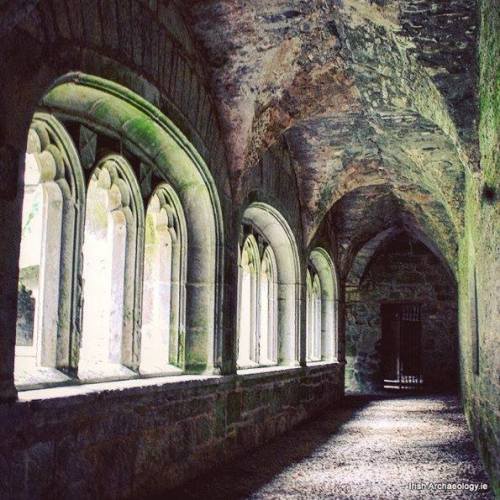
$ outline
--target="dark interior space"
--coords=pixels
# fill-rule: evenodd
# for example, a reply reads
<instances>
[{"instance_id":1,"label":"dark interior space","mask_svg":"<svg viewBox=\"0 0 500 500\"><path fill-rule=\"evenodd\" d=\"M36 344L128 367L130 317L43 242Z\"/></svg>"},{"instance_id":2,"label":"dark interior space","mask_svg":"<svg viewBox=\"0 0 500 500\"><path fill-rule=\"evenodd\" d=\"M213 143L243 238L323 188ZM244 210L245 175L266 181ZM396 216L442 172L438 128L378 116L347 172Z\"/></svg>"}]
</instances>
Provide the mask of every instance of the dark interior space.
<instances>
[{"instance_id":1,"label":"dark interior space","mask_svg":"<svg viewBox=\"0 0 500 500\"><path fill-rule=\"evenodd\" d=\"M496 0L0 0L0 496L1 500L189 498L486 498L500 495L500 192L499 129L500 8Z\"/></svg>"}]
</instances>

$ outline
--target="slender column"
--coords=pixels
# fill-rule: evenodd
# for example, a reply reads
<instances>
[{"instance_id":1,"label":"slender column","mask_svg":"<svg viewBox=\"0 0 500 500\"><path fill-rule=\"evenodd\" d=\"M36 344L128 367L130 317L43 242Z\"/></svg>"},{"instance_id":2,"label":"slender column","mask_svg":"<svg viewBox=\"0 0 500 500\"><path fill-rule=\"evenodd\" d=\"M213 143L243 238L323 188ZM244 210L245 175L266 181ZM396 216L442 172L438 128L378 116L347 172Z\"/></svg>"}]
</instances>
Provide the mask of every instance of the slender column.
<instances>
[{"instance_id":1,"label":"slender column","mask_svg":"<svg viewBox=\"0 0 500 500\"><path fill-rule=\"evenodd\" d=\"M236 373L236 367L238 347L237 343L238 313L239 296L240 292L238 278L238 240L237 221L231 227L232 232L227 234L225 268L225 280L223 329L220 340L221 346L221 372L224 374L232 374Z\"/></svg>"}]
</instances>

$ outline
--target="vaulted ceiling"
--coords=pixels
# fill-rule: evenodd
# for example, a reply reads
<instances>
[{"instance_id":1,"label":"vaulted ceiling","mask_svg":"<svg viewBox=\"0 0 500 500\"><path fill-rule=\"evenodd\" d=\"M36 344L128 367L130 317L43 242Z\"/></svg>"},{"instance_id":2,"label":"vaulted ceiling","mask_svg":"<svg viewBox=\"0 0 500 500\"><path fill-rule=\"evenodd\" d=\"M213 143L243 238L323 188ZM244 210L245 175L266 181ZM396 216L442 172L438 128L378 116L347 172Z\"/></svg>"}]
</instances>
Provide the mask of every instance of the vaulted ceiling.
<instances>
[{"instance_id":1,"label":"vaulted ceiling","mask_svg":"<svg viewBox=\"0 0 500 500\"><path fill-rule=\"evenodd\" d=\"M196 60L217 109L230 173L232 192L237 201L243 200L245 179L252 173L252 167L263 163L267 152L278 146L287 150L297 182L305 243L312 242L320 226L327 224L338 239L337 258L348 267L356 252L380 232L395 226L426 240L456 270L458 245L463 225L465 171L478 169L478 106L476 50L478 25L476 0L150 0L139 7L147 14L162 12L172 32L179 31L178 40L195 39L189 50L197 53ZM42 20L57 11L56 2L34 0L0 1L0 9L5 9L0 33L40 7L40 31L44 33ZM115 5L117 12L125 13L125 2L101 1L100 13L105 14L104 5ZM87 23L96 21L89 3L85 2ZM137 30L134 40L141 42L143 34ZM69 18L77 14L68 8Z\"/></svg>"},{"instance_id":2,"label":"vaulted ceiling","mask_svg":"<svg viewBox=\"0 0 500 500\"><path fill-rule=\"evenodd\" d=\"M218 103L228 152L234 191L238 193L243 172L261 158L263 152L277 141L283 141L289 148L299 186L306 242L310 241L325 216L339 237L340 258L349 261L351 254L379 232L397 224L414 233L426 235L453 267L456 263L457 239L461 231L465 168L477 169L476 29L477 25L475 1L466 0L252 0L200 0L188 2L184 12L204 56L211 87Z\"/></svg>"}]
</instances>

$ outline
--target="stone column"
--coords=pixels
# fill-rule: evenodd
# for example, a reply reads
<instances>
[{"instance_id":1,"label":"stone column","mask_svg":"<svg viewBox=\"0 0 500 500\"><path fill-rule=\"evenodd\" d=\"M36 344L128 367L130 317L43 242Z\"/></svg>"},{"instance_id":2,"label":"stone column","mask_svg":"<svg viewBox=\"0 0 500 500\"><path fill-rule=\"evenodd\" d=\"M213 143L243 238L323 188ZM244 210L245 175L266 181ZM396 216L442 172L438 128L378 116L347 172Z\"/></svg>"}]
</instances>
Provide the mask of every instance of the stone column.
<instances>
[{"instance_id":1,"label":"stone column","mask_svg":"<svg viewBox=\"0 0 500 500\"><path fill-rule=\"evenodd\" d=\"M306 283L307 281L305 272L303 275L302 285L296 288L301 290L300 299L297 297L298 305L297 309L299 313L299 318L296 319L300 321L299 326L299 340L298 338L299 346L298 345L299 353L299 362L300 366L307 366L307 338L308 320L307 287ZM307 268L303 264L302 269Z\"/></svg>"},{"instance_id":2,"label":"stone column","mask_svg":"<svg viewBox=\"0 0 500 500\"><path fill-rule=\"evenodd\" d=\"M219 373L225 375L236 374L237 351L238 307L239 284L238 282L239 272L238 257L239 249L238 245L239 237L239 218L237 208L232 212L226 211L231 214L226 221L224 232L223 250L224 254L224 262L222 274L223 297L222 303L218 305L219 322L216 334L216 366Z\"/></svg>"},{"instance_id":3,"label":"stone column","mask_svg":"<svg viewBox=\"0 0 500 500\"><path fill-rule=\"evenodd\" d=\"M16 399L17 393L14 383L14 366L16 333L18 266L21 234L22 212L22 191L19 177L21 153L13 147L5 144L0 146L0 286L0 403Z\"/></svg>"},{"instance_id":4,"label":"stone column","mask_svg":"<svg viewBox=\"0 0 500 500\"><path fill-rule=\"evenodd\" d=\"M303 345L300 353L299 350L299 342L305 343L305 339L302 333L304 328L298 328L297 322L301 320L301 315L300 310L301 306L299 293L300 285L293 283L280 283L278 287L278 321L279 343L279 353L278 357L280 364L288 366L299 366L299 355L304 352Z\"/></svg>"},{"instance_id":5,"label":"stone column","mask_svg":"<svg viewBox=\"0 0 500 500\"><path fill-rule=\"evenodd\" d=\"M337 347L338 357L338 361L345 362L346 360L346 293L346 288L342 281L339 285L339 295L337 304L338 316L338 343Z\"/></svg>"}]
</instances>

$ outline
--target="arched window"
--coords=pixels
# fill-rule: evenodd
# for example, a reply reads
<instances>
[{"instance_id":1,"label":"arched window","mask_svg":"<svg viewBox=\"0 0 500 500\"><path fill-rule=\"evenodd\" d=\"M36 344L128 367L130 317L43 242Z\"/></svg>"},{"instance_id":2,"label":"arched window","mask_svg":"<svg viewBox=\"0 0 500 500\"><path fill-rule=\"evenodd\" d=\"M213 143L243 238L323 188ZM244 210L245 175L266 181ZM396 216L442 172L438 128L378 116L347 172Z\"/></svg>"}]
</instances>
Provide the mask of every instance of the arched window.
<instances>
[{"instance_id":1,"label":"arched window","mask_svg":"<svg viewBox=\"0 0 500 500\"><path fill-rule=\"evenodd\" d=\"M311 361L336 361L338 357L338 294L336 273L334 265L328 253L323 248L316 248L311 252L307 274L307 302L306 306L307 314L307 339L306 360Z\"/></svg>"},{"instance_id":2,"label":"arched window","mask_svg":"<svg viewBox=\"0 0 500 500\"><path fill-rule=\"evenodd\" d=\"M88 379L129 375L132 373L125 366L130 366L134 335L136 307L138 267L138 233L142 219L141 201L137 199L138 187L127 163L121 156L111 156L99 162L90 179L87 194L83 253L84 257L83 280L83 325L80 351L79 378Z\"/></svg>"},{"instance_id":3,"label":"arched window","mask_svg":"<svg viewBox=\"0 0 500 500\"><path fill-rule=\"evenodd\" d=\"M208 168L198 153L177 128L158 109L123 87L97 77L76 73L60 78L41 101L31 126L27 151L23 225L24 229L20 261L15 379L18 387L27 388L41 383L66 381L76 376L83 380L121 379L146 375L185 371L190 373L209 372L221 358L222 342L216 335L222 328L223 223L216 186ZM144 200L148 200L147 219L144 213Z\"/></svg>"},{"instance_id":4,"label":"arched window","mask_svg":"<svg viewBox=\"0 0 500 500\"><path fill-rule=\"evenodd\" d=\"M277 331L276 312L277 308L276 295L276 264L274 254L271 247L263 239L260 235L256 237L252 233L246 237L241 251L239 281L239 312L238 343L239 347L237 364L241 369L259 365L272 365L277 363ZM261 258L259 249L264 249Z\"/></svg>"},{"instance_id":5,"label":"arched window","mask_svg":"<svg viewBox=\"0 0 500 500\"><path fill-rule=\"evenodd\" d=\"M314 268L311 272L308 268L306 281L307 287L307 350L306 357L308 361L318 361L322 359L322 296L320 279Z\"/></svg>"},{"instance_id":6,"label":"arched window","mask_svg":"<svg viewBox=\"0 0 500 500\"><path fill-rule=\"evenodd\" d=\"M244 238L240 256L238 314L238 368L245 368L278 364L298 365L298 321L299 315L297 298L300 288L298 254L293 234L285 220L275 209L263 203L253 203L245 211L243 217Z\"/></svg>"},{"instance_id":7,"label":"arched window","mask_svg":"<svg viewBox=\"0 0 500 500\"><path fill-rule=\"evenodd\" d=\"M78 264L78 255L75 251L75 242L78 243L79 207L82 198L83 184L79 162L73 143L62 125L51 115L36 113L29 132L25 165L22 228L19 268L18 314L16 336L15 380L19 386L66 381L67 377L57 369L70 371L70 329L76 315L72 290Z\"/></svg>"},{"instance_id":8,"label":"arched window","mask_svg":"<svg viewBox=\"0 0 500 500\"><path fill-rule=\"evenodd\" d=\"M222 357L222 340L215 335L222 331L222 289L224 248L222 214L216 186L209 169L198 152L180 130L152 104L122 86L101 78L80 73L67 74L59 79L39 104L70 123L75 136L80 138L80 150L87 167L103 150L122 151L130 160L141 197L149 200L159 182L167 182L178 196L186 222L186 239L190 247L186 257L185 301L185 335L179 349L182 368L191 373L210 372ZM127 306L131 301L126 299L122 353L122 363L134 370L140 370L142 305L142 273L126 274L134 281L125 287L126 294L136 294L136 307L132 310ZM145 248L143 239L137 238L136 252L143 252ZM142 260L138 259L137 269L142 268ZM127 235L135 227L126 228ZM132 326L136 334L130 335ZM141 225L146 221L138 218Z\"/></svg>"},{"instance_id":9,"label":"arched window","mask_svg":"<svg viewBox=\"0 0 500 500\"><path fill-rule=\"evenodd\" d=\"M277 337L277 283L276 262L273 250L270 245L266 245L262 259L260 270L260 293L259 297L260 303L259 311L260 315L260 363L268 365L277 364L278 335Z\"/></svg>"},{"instance_id":10,"label":"arched window","mask_svg":"<svg viewBox=\"0 0 500 500\"><path fill-rule=\"evenodd\" d=\"M258 292L259 288L258 281L258 275L260 266L258 245L253 235L248 235L244 243L241 252L239 280L239 296L240 300L239 321L239 338L238 343L239 347L237 363L239 367L248 367L257 365L259 360L258 353L258 335L259 331L258 318Z\"/></svg>"},{"instance_id":11,"label":"arched window","mask_svg":"<svg viewBox=\"0 0 500 500\"><path fill-rule=\"evenodd\" d=\"M149 203L146 215L143 300L140 371L144 374L153 374L167 371L173 367L179 367L182 363L179 347L184 344L184 318L185 266L187 249L185 239L185 223L179 201L171 187L163 183L156 190Z\"/></svg>"}]
</instances>

